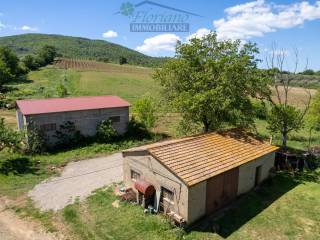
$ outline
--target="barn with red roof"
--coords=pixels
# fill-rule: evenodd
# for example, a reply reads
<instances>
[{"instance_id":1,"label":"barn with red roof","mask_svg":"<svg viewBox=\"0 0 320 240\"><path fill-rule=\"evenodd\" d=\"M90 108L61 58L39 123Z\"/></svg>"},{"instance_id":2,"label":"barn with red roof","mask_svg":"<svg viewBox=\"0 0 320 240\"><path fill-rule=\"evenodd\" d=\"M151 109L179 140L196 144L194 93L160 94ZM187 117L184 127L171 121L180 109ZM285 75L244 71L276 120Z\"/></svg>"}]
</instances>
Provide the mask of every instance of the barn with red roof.
<instances>
[{"instance_id":1,"label":"barn with red roof","mask_svg":"<svg viewBox=\"0 0 320 240\"><path fill-rule=\"evenodd\" d=\"M18 128L21 130L26 128L31 122L45 133L50 144L56 142L55 135L56 131L67 122L72 122L77 130L84 136L92 136L96 134L96 130L99 123L104 120L109 119L112 121L113 126L118 133L123 135L126 131L129 120L129 103L118 96L88 96L84 97L60 98L42 99L20 100L16 101L17 109L17 114Z\"/></svg>"}]
</instances>

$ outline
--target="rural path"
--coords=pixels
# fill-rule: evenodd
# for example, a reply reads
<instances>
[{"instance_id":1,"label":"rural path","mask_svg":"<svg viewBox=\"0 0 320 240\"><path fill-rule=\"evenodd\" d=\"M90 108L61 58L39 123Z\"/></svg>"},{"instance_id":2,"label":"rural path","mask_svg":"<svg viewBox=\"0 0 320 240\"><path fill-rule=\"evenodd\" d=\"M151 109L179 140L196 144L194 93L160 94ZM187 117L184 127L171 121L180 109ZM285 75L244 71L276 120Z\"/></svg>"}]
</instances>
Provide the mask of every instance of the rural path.
<instances>
[{"instance_id":1,"label":"rural path","mask_svg":"<svg viewBox=\"0 0 320 240\"><path fill-rule=\"evenodd\" d=\"M63 208L67 205L73 203L78 197L81 201L91 194L94 190L102 187L122 180L122 163L123 161L121 153L118 153L104 157L91 159L74 162L69 163L64 169L59 177L51 178L35 186L33 190L30 191L28 195L32 198L36 206L42 210L52 210L56 211Z\"/></svg>"},{"instance_id":2,"label":"rural path","mask_svg":"<svg viewBox=\"0 0 320 240\"><path fill-rule=\"evenodd\" d=\"M65 238L61 235L58 235L46 232L39 223L37 223L29 219L22 219L17 216L12 210L6 207L11 205L11 201L7 201L4 199L0 199L0 239L3 240L61 240Z\"/></svg>"}]
</instances>

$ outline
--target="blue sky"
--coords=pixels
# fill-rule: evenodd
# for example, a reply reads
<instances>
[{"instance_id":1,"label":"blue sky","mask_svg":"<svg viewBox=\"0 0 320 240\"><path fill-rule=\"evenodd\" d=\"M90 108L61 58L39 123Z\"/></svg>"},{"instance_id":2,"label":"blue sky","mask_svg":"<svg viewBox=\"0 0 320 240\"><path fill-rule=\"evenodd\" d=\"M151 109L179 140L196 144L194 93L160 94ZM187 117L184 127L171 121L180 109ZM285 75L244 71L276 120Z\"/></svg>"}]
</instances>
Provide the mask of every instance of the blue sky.
<instances>
[{"instance_id":1,"label":"blue sky","mask_svg":"<svg viewBox=\"0 0 320 240\"><path fill-rule=\"evenodd\" d=\"M262 58L270 54L272 42L276 42L279 47L286 48L283 50L289 60L293 60L292 48L299 48L301 63L300 69L304 67L307 57L310 68L320 70L320 1L265 1L261 0L253 1L219 1L199 0L195 1L189 0L154 0L154 2L201 15L203 17L189 16L185 22L189 24L189 32L142 32L130 32L131 19L121 14L115 14L127 0L122 1L90 0L92 1L32 0L26 1L6 0L0 6L0 36L3 36L34 32L41 33L49 33L84 37L94 39L101 39L120 44L153 56L172 56L176 40L186 41L189 35L200 37L211 31L217 31L218 37L222 39L233 39L240 38L243 42L252 41L258 43ZM174 11L150 5L146 5L135 9L153 14L170 14ZM130 1L131 4L138 4L140 0Z\"/></svg>"}]
</instances>

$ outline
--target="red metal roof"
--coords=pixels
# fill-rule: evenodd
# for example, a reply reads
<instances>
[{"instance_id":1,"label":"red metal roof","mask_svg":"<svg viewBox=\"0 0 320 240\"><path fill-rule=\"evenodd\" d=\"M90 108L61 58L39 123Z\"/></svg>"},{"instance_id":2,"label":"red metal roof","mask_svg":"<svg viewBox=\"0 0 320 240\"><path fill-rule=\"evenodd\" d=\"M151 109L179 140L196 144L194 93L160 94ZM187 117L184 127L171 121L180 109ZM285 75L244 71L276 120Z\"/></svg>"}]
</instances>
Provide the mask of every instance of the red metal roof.
<instances>
[{"instance_id":1,"label":"red metal roof","mask_svg":"<svg viewBox=\"0 0 320 240\"><path fill-rule=\"evenodd\" d=\"M20 100L16 100L17 106L24 115L29 115L49 113L63 112L74 111L86 110L101 109L110 108L125 107L129 107L130 105L128 102L117 96L88 96L86 97L60 98L42 99Z\"/></svg>"}]
</instances>

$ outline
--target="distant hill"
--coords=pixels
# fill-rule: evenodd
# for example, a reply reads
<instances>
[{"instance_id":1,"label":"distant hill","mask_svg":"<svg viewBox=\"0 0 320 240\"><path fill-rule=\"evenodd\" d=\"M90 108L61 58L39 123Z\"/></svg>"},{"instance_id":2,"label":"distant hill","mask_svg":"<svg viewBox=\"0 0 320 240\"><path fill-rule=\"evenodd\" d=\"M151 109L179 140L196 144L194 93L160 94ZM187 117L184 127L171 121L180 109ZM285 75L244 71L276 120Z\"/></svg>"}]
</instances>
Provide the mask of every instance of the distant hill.
<instances>
[{"instance_id":1,"label":"distant hill","mask_svg":"<svg viewBox=\"0 0 320 240\"><path fill-rule=\"evenodd\" d=\"M166 58L161 58L151 57L120 45L101 40L93 40L85 38L68 36L47 34L23 34L21 35L17 35L4 37L0 37L0 46L8 46L14 50L19 56L35 53L40 48L45 45L51 45L56 47L60 56L68 58L76 58L101 61L108 60L111 62L118 63L121 56L127 58L129 64L147 66L159 66L164 62Z\"/></svg>"}]
</instances>

